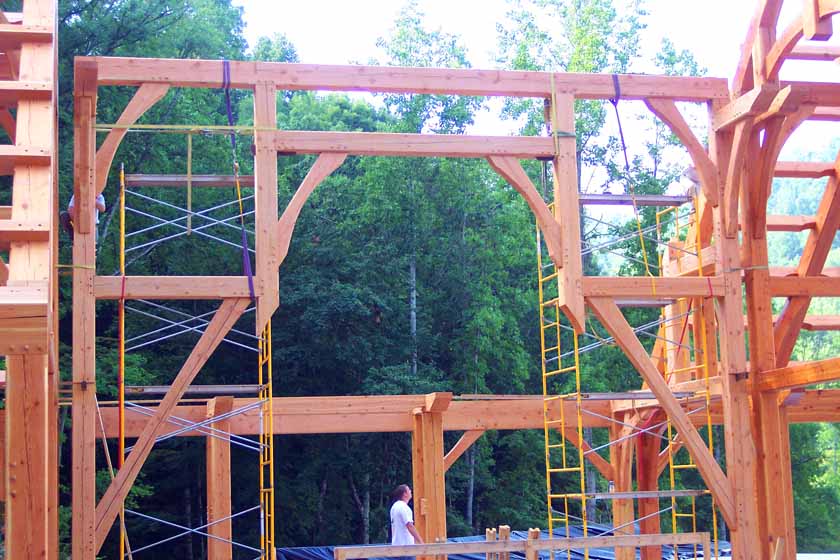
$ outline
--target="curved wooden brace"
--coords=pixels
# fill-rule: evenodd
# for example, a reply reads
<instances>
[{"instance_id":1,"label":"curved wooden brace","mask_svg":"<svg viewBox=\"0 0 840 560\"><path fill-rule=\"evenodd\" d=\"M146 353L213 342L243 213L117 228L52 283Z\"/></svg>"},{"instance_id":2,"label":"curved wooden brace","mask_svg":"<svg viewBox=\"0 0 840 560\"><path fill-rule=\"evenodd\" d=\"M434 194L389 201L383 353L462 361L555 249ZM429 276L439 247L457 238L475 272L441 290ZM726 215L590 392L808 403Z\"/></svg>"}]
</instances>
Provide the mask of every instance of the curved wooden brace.
<instances>
[{"instance_id":1,"label":"curved wooden brace","mask_svg":"<svg viewBox=\"0 0 840 560\"><path fill-rule=\"evenodd\" d=\"M778 79L779 72L784 61L805 33L805 17L801 15L789 25L775 42L769 50L765 62L768 80L773 81ZM819 7L818 16L820 22L833 15L840 12L840 0L819 0Z\"/></svg>"},{"instance_id":2,"label":"curved wooden brace","mask_svg":"<svg viewBox=\"0 0 840 560\"><path fill-rule=\"evenodd\" d=\"M737 124L733 135L732 148L729 160L724 188L723 207L723 216L724 220L723 229L726 236L732 238L737 237L740 187L743 176L743 168L748 149L753 127L752 119L748 119Z\"/></svg>"},{"instance_id":3,"label":"curved wooden brace","mask_svg":"<svg viewBox=\"0 0 840 560\"><path fill-rule=\"evenodd\" d=\"M5 286L8 280L9 276L9 270L8 266L4 260L0 256L0 286Z\"/></svg>"},{"instance_id":4,"label":"curved wooden brace","mask_svg":"<svg viewBox=\"0 0 840 560\"><path fill-rule=\"evenodd\" d=\"M491 156L487 158L492 168L519 192L535 216L546 243L550 257L558 268L562 268L564 263L562 248L561 230L558 223L517 159L512 157L502 156Z\"/></svg>"},{"instance_id":5,"label":"curved wooden brace","mask_svg":"<svg viewBox=\"0 0 840 560\"><path fill-rule=\"evenodd\" d=\"M282 263L287 255L295 225L303 206L308 198L317 186L343 163L348 154L340 153L325 153L320 155L302 182L277 223L277 246L276 250L278 267Z\"/></svg>"},{"instance_id":6,"label":"curved wooden brace","mask_svg":"<svg viewBox=\"0 0 840 560\"><path fill-rule=\"evenodd\" d=\"M666 124L679 139L688 152L700 177L703 191L707 199L712 206L719 206L718 194L717 169L704 147L693 133L673 100L657 98L645 100L646 105L660 120Z\"/></svg>"},{"instance_id":7,"label":"curved wooden brace","mask_svg":"<svg viewBox=\"0 0 840 560\"><path fill-rule=\"evenodd\" d=\"M130 125L136 122L143 114L163 97L169 89L169 84L153 83L147 83L140 86L131 100L123 111L116 124L123 125ZM109 170L117 149L127 132L128 128L116 128L111 130L97 152L95 159L95 186L97 195L102 193L105 187Z\"/></svg>"},{"instance_id":8,"label":"curved wooden brace","mask_svg":"<svg viewBox=\"0 0 840 560\"><path fill-rule=\"evenodd\" d=\"M755 44L764 29L775 29L780 13L782 0L763 0L757 3L757 10L751 21L746 38L742 46L741 56L732 85L733 96L739 96L754 87L753 53Z\"/></svg>"},{"instance_id":9,"label":"curved wooden brace","mask_svg":"<svg viewBox=\"0 0 840 560\"><path fill-rule=\"evenodd\" d=\"M763 237L766 230L767 212L767 201L770 197L775 169L781 150L791 135L815 110L815 105L804 105L793 113L772 118L766 123L764 131L764 142L761 149L762 154L759 160L761 164L758 176L758 184L753 187L756 189L754 209L753 224L753 236L757 239Z\"/></svg>"}]
</instances>

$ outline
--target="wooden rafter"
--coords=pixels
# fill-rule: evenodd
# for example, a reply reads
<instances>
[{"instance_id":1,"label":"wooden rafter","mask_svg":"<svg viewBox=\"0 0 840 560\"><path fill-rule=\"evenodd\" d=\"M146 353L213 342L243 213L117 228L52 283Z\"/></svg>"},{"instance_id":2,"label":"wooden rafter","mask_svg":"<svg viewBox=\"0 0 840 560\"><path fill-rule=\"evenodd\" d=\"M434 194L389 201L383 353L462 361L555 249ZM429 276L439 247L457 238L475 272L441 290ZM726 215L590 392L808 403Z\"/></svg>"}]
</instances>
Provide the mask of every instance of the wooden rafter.
<instances>
[{"instance_id":1,"label":"wooden rafter","mask_svg":"<svg viewBox=\"0 0 840 560\"><path fill-rule=\"evenodd\" d=\"M797 270L798 277L814 276L821 271L827 258L840 222L840 193L838 193L838 178L834 175L828 179L824 194L817 211L815 227L808 236ZM812 299L806 295L790 298L781 313L774 330L774 336L776 343L776 365L780 367L786 365L793 351L802 324ZM840 165L840 154L835 166Z\"/></svg>"}]
</instances>

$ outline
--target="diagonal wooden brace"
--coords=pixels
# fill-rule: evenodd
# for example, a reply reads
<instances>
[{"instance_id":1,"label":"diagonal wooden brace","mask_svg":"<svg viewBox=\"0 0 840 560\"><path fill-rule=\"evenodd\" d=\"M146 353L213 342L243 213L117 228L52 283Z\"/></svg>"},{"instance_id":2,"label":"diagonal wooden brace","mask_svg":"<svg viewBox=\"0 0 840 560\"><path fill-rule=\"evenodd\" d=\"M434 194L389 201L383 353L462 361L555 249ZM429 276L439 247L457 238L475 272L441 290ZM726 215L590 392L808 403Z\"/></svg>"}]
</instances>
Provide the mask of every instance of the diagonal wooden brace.
<instances>
[{"instance_id":1,"label":"diagonal wooden brace","mask_svg":"<svg viewBox=\"0 0 840 560\"><path fill-rule=\"evenodd\" d=\"M151 451L157 438L166 429L166 422L184 393L210 356L250 303L248 298L224 299L208 326L172 383L171 387L149 420L124 464L96 507L96 542L95 551L99 551L119 512L121 506L132 486L141 468Z\"/></svg>"},{"instance_id":2,"label":"diagonal wooden brace","mask_svg":"<svg viewBox=\"0 0 840 560\"><path fill-rule=\"evenodd\" d=\"M613 337L642 376L681 435L681 439L691 454L725 519L730 526L734 526L736 517L731 487L725 474L717 463L666 382L659 372L618 307L611 298L587 298L588 304L602 324Z\"/></svg>"}]
</instances>

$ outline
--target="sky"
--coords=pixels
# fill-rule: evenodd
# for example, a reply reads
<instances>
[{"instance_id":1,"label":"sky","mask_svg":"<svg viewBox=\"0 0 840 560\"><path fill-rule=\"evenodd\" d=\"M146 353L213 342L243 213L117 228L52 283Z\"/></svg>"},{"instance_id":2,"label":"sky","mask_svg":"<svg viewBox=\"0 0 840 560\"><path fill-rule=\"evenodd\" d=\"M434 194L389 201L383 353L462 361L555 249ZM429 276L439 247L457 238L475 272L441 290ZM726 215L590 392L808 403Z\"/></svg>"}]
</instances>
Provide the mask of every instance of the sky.
<instances>
[{"instance_id":1,"label":"sky","mask_svg":"<svg viewBox=\"0 0 840 560\"><path fill-rule=\"evenodd\" d=\"M250 46L261 36L282 32L295 45L301 62L319 64L367 63L369 59L381 56L376 46L377 39L387 35L404 1L400 0L310 0L305 2L286 0L234 0L234 4L244 7L245 34ZM643 33L642 55L651 59L666 36L679 48L691 51L700 65L707 69L707 75L729 79L733 76L740 52L757 0L644 0L647 28ZM419 5L426 16L425 27L460 35L467 46L469 60L474 68L495 68L493 51L496 43L496 23L504 18L508 2L504 0L419 0ZM840 64L804 62L787 62L783 70L782 79L825 81L840 81ZM829 123L806 123L792 138L789 149L797 152L812 147L815 137L833 136ZM468 132L472 134L513 134L516 123L503 123L489 110L476 117L476 123ZM782 29L796 14L797 2L787 2L779 22Z\"/></svg>"}]
</instances>

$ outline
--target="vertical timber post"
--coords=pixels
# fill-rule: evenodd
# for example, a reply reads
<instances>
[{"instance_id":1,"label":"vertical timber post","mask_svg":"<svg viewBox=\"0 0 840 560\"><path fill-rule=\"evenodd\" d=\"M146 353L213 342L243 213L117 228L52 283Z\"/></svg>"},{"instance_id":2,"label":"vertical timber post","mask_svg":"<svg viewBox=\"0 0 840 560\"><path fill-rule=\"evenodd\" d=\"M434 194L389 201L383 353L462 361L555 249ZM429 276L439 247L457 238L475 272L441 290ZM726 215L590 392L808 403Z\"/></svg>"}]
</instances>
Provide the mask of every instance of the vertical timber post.
<instances>
[{"instance_id":1,"label":"vertical timber post","mask_svg":"<svg viewBox=\"0 0 840 560\"><path fill-rule=\"evenodd\" d=\"M739 185L726 185L727 181L741 182L740 172L732 174L723 173L719 181L721 203L714 211L714 237L716 241L716 274L723 277L725 282L725 293L717 299L717 317L719 328L720 356L725 447L727 460L727 472L736 514L736 526L730 527L734 560L757 560L762 557L757 543L761 542L757 498L757 453L750 407L744 331L741 267L736 226L729 223L738 216L725 211L729 204L726 194L739 193ZM743 157L741 150L732 147L736 141L730 133L711 133L709 152L719 170L743 168L743 162L729 162L730 158Z\"/></svg>"},{"instance_id":2,"label":"vertical timber post","mask_svg":"<svg viewBox=\"0 0 840 560\"><path fill-rule=\"evenodd\" d=\"M231 449L229 436L217 432L215 436L206 436L207 516L208 529L207 552L207 560L230 560L232 556L231 498ZM233 407L233 396L223 396L211 399L207 404L207 419L230 412ZM230 432L230 420L221 420L211 424L210 428L225 432Z\"/></svg>"},{"instance_id":3,"label":"vertical timber post","mask_svg":"<svg viewBox=\"0 0 840 560\"><path fill-rule=\"evenodd\" d=\"M75 72L74 111L74 190L76 215L73 251L74 272L73 277L73 301L72 468L72 560L94 560L96 554L95 529L96 490L95 483L96 390L95 369L95 227L93 210L95 198L95 137L94 126L96 115L97 73L95 62L76 62Z\"/></svg>"}]
</instances>

